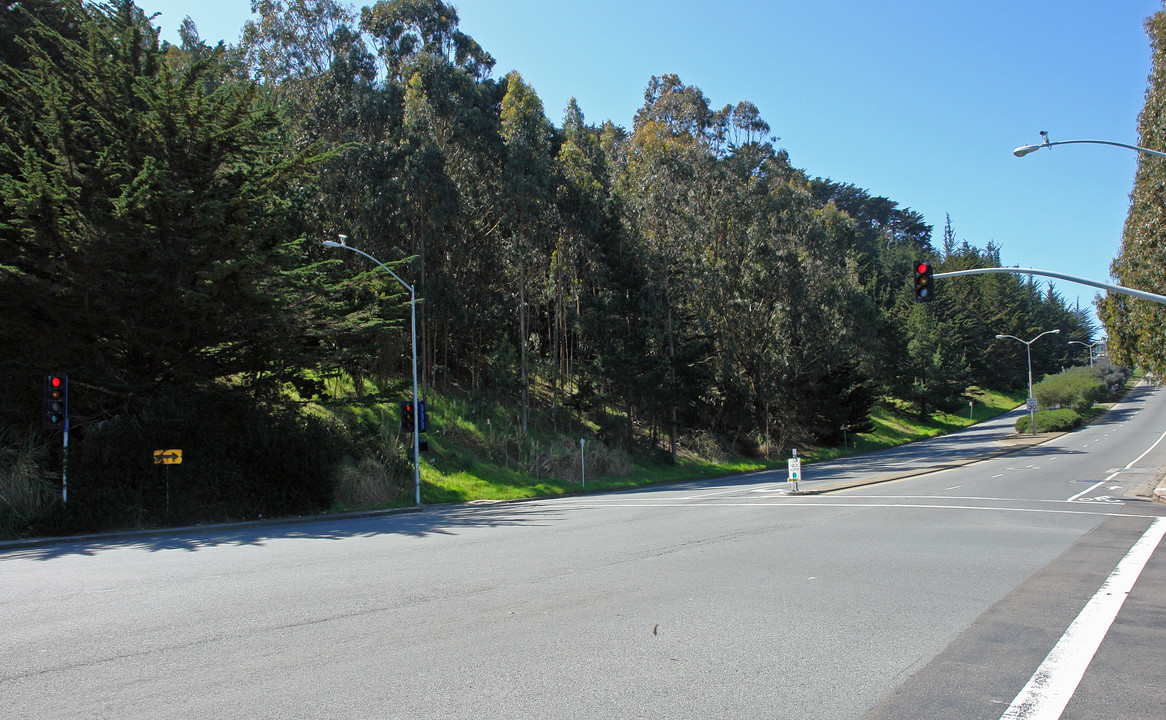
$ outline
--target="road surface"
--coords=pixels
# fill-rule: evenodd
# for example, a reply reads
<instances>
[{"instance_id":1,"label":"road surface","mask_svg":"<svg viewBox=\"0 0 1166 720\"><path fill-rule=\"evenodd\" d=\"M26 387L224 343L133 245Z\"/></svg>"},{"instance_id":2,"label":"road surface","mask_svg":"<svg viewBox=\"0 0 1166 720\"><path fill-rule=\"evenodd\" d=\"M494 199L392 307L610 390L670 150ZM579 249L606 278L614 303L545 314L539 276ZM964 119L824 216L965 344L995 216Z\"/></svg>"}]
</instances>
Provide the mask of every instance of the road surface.
<instances>
[{"instance_id":1,"label":"road surface","mask_svg":"<svg viewBox=\"0 0 1166 720\"><path fill-rule=\"evenodd\" d=\"M1067 681L1053 651L1096 596L1114 595L1111 579L1166 510L1144 496L1166 461L1166 393L1141 387L1097 424L1034 447L980 462L826 494L793 496L775 474L523 503L444 506L407 514L81 540L0 549L0 718L597 718L982 718L1021 717ZM1161 718L1166 704L1166 548L1151 547L1082 673L1058 718ZM882 455L834 468L849 479L901 471ZM949 452L919 445L906 450L910 463L949 465ZM830 481L826 466L804 466L809 483ZM1037 700L1022 694L1037 676ZM948 439L950 453L961 453L959 438Z\"/></svg>"}]
</instances>

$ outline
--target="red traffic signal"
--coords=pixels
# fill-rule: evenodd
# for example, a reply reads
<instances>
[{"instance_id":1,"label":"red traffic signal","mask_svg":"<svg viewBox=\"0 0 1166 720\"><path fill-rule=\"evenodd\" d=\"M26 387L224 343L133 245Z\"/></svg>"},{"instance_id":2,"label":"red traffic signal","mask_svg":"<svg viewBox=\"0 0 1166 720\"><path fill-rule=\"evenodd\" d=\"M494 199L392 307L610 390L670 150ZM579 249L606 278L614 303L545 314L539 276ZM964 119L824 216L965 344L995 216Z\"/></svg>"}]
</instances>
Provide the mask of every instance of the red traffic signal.
<instances>
[{"instance_id":1,"label":"red traffic signal","mask_svg":"<svg viewBox=\"0 0 1166 720\"><path fill-rule=\"evenodd\" d=\"M914 298L916 302L931 302L934 298L934 289L933 268L930 262L923 261L915 264Z\"/></svg>"},{"instance_id":2,"label":"red traffic signal","mask_svg":"<svg viewBox=\"0 0 1166 720\"><path fill-rule=\"evenodd\" d=\"M415 407L412 402L401 403L401 427L402 431L412 433L415 428L415 419L417 432L425 432L428 428L428 415L425 401L419 401ZM415 416L416 414L415 409L419 411L419 415Z\"/></svg>"},{"instance_id":3,"label":"red traffic signal","mask_svg":"<svg viewBox=\"0 0 1166 720\"><path fill-rule=\"evenodd\" d=\"M67 400L68 380L66 375L54 374L45 376L43 396L42 428L67 430Z\"/></svg>"}]
</instances>

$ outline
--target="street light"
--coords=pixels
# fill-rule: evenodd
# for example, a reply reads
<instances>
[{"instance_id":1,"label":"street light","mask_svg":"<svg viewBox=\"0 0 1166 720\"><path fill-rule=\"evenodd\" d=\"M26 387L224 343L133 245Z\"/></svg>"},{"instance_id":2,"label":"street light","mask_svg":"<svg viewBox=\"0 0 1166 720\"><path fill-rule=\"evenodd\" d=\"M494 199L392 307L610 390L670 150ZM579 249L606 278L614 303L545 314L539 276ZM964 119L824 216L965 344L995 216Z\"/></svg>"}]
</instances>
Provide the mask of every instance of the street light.
<instances>
[{"instance_id":1,"label":"street light","mask_svg":"<svg viewBox=\"0 0 1166 720\"><path fill-rule=\"evenodd\" d=\"M1033 435L1035 435L1035 421L1034 417L1035 407L1034 407L1032 371L1031 356L1031 344L1041 337L1047 334L1060 334L1060 329L1056 329L1043 332L1030 340L1026 341L1011 335L999 334L995 335L997 339L1010 338L1025 344L1026 348L1028 363L1028 394L1027 403L1030 415L1030 425Z\"/></svg>"},{"instance_id":2,"label":"street light","mask_svg":"<svg viewBox=\"0 0 1166 720\"><path fill-rule=\"evenodd\" d=\"M1090 359L1090 368L1094 367L1093 366L1093 347L1103 344L1107 341L1103 340L1095 343L1089 344L1084 342L1078 341L1068 341L1069 344L1079 344L1084 346L1089 349Z\"/></svg>"},{"instance_id":3,"label":"street light","mask_svg":"<svg viewBox=\"0 0 1166 720\"><path fill-rule=\"evenodd\" d=\"M1013 151L1014 156L1022 157L1043 148L1066 144L1098 144L1116 146L1166 158L1166 152L1157 151L1139 146L1116 142L1100 140L1077 140L1050 142L1046 131L1039 131L1044 141L1040 144L1020 146Z\"/></svg>"},{"instance_id":4,"label":"street light","mask_svg":"<svg viewBox=\"0 0 1166 720\"><path fill-rule=\"evenodd\" d=\"M341 242L323 240L323 246L331 248L343 248L359 254L375 262L388 273L409 292L411 300L412 365L413 387L413 407L417 408L418 396L416 333L416 308L414 287L407 284L387 266L372 255L346 244L347 236L342 234L338 236ZM420 469L419 413L413 412L413 437L415 504L421 505L420 486Z\"/></svg>"}]
</instances>

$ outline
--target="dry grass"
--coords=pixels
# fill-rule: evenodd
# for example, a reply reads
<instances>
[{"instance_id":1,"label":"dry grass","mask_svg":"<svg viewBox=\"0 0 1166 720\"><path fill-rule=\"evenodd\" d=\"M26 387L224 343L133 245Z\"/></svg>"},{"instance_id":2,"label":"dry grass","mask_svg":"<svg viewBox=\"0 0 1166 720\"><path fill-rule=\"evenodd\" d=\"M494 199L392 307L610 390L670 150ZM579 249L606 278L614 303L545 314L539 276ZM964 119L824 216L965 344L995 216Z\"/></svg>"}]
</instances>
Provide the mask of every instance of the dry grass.
<instances>
[{"instance_id":1,"label":"dry grass","mask_svg":"<svg viewBox=\"0 0 1166 720\"><path fill-rule=\"evenodd\" d=\"M0 429L0 520L8 514L25 523L36 517L51 503L56 488L44 468L47 452L45 445L37 443L35 433L30 433L21 440L9 429Z\"/></svg>"}]
</instances>

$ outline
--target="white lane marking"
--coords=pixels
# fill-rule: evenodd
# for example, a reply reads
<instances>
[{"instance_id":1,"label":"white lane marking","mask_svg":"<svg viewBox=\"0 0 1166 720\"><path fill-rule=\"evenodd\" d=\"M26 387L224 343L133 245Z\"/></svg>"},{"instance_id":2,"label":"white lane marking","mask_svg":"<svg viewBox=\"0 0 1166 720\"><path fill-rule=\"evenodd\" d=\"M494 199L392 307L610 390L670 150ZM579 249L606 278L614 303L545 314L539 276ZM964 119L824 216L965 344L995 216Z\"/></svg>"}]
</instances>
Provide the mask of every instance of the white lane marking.
<instances>
[{"instance_id":1,"label":"white lane marking","mask_svg":"<svg viewBox=\"0 0 1166 720\"><path fill-rule=\"evenodd\" d=\"M1120 471L1116 471L1101 481L1091 486L1087 489L1069 498L1068 501L1072 502L1087 494L1103 484L1110 481L1120 473ZM1123 469L1129 469L1148 454L1166 438L1166 432L1164 432L1149 448L1136 458L1128 463Z\"/></svg>"},{"instance_id":2,"label":"white lane marking","mask_svg":"<svg viewBox=\"0 0 1166 720\"><path fill-rule=\"evenodd\" d=\"M962 485L957 485L945 489L945 491L949 491L963 487Z\"/></svg>"},{"instance_id":3,"label":"white lane marking","mask_svg":"<svg viewBox=\"0 0 1166 720\"><path fill-rule=\"evenodd\" d=\"M1113 478L1117 476L1121 472L1115 472L1103 480L1098 482L1081 492L1080 492L1067 499L1068 502L1072 502L1077 500L1083 496L1089 493L1108 482L1112 481Z\"/></svg>"},{"instance_id":4,"label":"white lane marking","mask_svg":"<svg viewBox=\"0 0 1166 720\"><path fill-rule=\"evenodd\" d=\"M999 474L992 476L992 480L993 479L1005 476L1004 475L1002 472L1001 474Z\"/></svg>"},{"instance_id":5,"label":"white lane marking","mask_svg":"<svg viewBox=\"0 0 1166 720\"><path fill-rule=\"evenodd\" d=\"M1134 460L1129 463L1126 467L1127 469L1142 459L1154 449L1160 443L1166 438L1166 432L1164 432L1154 444Z\"/></svg>"},{"instance_id":6,"label":"white lane marking","mask_svg":"<svg viewBox=\"0 0 1166 720\"><path fill-rule=\"evenodd\" d=\"M779 502L767 501L737 502L683 503L660 501L597 503L593 506L571 503L573 507L580 509L607 508L661 508L718 509L735 507L746 508L786 508L790 509L811 508L922 509L1009 512L1031 514L1056 514L1105 517L1133 517L1146 518L1144 514L1114 510L1087 509L1022 508L1002 506L979 506L906 503L869 503L808 501L795 498L783 499ZM1075 503L1076 507L1085 508L1095 504ZM1044 501L1061 503L1065 501Z\"/></svg>"},{"instance_id":7,"label":"white lane marking","mask_svg":"<svg viewBox=\"0 0 1166 720\"><path fill-rule=\"evenodd\" d=\"M1089 602L1076 618L1002 716L1000 720L1055 720L1059 719L1143 569L1166 532L1166 518L1157 518L1121 561Z\"/></svg>"}]
</instances>

